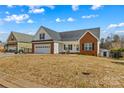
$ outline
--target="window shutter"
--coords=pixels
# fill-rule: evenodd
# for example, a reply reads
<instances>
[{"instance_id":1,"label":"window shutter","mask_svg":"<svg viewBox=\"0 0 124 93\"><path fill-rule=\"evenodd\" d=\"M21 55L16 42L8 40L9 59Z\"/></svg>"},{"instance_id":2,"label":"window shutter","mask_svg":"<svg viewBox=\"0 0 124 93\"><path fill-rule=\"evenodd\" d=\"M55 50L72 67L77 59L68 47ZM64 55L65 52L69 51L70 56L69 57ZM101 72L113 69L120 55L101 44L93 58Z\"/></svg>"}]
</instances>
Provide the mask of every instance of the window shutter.
<instances>
[{"instance_id":1,"label":"window shutter","mask_svg":"<svg viewBox=\"0 0 124 93\"><path fill-rule=\"evenodd\" d=\"M71 51L72 49L72 44L71 46Z\"/></svg>"},{"instance_id":2,"label":"window shutter","mask_svg":"<svg viewBox=\"0 0 124 93\"><path fill-rule=\"evenodd\" d=\"M82 44L82 50L84 50L84 44Z\"/></svg>"},{"instance_id":3,"label":"window shutter","mask_svg":"<svg viewBox=\"0 0 124 93\"><path fill-rule=\"evenodd\" d=\"M70 50L70 45L68 45L68 50Z\"/></svg>"},{"instance_id":4,"label":"window shutter","mask_svg":"<svg viewBox=\"0 0 124 93\"><path fill-rule=\"evenodd\" d=\"M92 43L92 50L94 50L94 43Z\"/></svg>"},{"instance_id":5,"label":"window shutter","mask_svg":"<svg viewBox=\"0 0 124 93\"><path fill-rule=\"evenodd\" d=\"M64 50L66 50L66 45L64 45Z\"/></svg>"},{"instance_id":6,"label":"window shutter","mask_svg":"<svg viewBox=\"0 0 124 93\"><path fill-rule=\"evenodd\" d=\"M41 41L41 34L39 34L39 38Z\"/></svg>"}]
</instances>

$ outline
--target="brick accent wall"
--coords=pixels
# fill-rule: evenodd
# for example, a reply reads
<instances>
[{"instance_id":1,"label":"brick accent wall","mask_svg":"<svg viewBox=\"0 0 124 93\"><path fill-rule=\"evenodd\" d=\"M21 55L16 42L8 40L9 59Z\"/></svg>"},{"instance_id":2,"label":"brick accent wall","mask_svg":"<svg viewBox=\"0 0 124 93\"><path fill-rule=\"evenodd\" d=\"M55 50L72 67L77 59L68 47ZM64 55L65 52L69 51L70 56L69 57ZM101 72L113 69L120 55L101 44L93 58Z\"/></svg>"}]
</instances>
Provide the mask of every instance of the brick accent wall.
<instances>
[{"instance_id":1,"label":"brick accent wall","mask_svg":"<svg viewBox=\"0 0 124 93\"><path fill-rule=\"evenodd\" d=\"M52 42L51 45L51 54L54 54L54 42Z\"/></svg>"},{"instance_id":2,"label":"brick accent wall","mask_svg":"<svg viewBox=\"0 0 124 93\"><path fill-rule=\"evenodd\" d=\"M97 56L97 39L90 33L88 32L84 35L86 36L83 36L80 40L80 53L86 55L92 55ZM83 45L84 47L84 43L93 43L93 50L91 51L85 51Z\"/></svg>"},{"instance_id":3,"label":"brick accent wall","mask_svg":"<svg viewBox=\"0 0 124 93\"><path fill-rule=\"evenodd\" d=\"M34 43L32 43L32 53L34 53Z\"/></svg>"}]
</instances>

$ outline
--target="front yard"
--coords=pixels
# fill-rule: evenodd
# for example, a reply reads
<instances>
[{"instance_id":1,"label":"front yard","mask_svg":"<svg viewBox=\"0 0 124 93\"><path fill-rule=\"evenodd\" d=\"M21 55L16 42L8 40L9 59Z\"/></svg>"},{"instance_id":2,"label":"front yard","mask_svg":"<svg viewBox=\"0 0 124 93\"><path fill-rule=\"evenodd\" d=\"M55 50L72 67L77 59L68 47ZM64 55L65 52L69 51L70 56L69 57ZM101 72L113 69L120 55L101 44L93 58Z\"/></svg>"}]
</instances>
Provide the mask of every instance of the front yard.
<instances>
[{"instance_id":1,"label":"front yard","mask_svg":"<svg viewBox=\"0 0 124 93\"><path fill-rule=\"evenodd\" d=\"M124 87L124 65L120 64L116 64L111 62L112 61L111 59L96 57L91 56L75 55L16 55L12 56L0 58L0 72L3 72L9 74L14 77L20 79L36 83L36 84L40 84L47 87Z\"/></svg>"}]
</instances>

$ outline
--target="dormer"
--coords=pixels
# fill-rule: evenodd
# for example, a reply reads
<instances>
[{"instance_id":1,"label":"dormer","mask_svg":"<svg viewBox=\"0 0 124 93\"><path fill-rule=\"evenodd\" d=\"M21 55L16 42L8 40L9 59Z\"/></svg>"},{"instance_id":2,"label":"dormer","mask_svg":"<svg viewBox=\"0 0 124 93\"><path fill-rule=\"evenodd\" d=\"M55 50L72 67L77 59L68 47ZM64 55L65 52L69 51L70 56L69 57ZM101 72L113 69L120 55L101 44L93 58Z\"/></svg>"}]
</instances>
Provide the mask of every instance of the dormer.
<instances>
[{"instance_id":1,"label":"dormer","mask_svg":"<svg viewBox=\"0 0 124 93\"><path fill-rule=\"evenodd\" d=\"M51 37L45 29L41 28L37 31L37 32L34 37L34 40L46 40L53 39Z\"/></svg>"}]
</instances>

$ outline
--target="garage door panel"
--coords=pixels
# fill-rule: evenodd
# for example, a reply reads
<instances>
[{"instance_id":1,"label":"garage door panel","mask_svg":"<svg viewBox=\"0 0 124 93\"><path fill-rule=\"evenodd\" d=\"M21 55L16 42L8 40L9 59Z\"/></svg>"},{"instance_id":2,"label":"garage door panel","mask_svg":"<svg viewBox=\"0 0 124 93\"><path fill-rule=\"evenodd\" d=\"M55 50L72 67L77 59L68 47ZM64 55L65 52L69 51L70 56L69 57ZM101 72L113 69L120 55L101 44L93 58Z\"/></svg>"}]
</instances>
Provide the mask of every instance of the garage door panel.
<instances>
[{"instance_id":1,"label":"garage door panel","mask_svg":"<svg viewBox=\"0 0 124 93\"><path fill-rule=\"evenodd\" d=\"M51 52L51 45L49 44L36 44L34 48L34 52L38 54L50 54Z\"/></svg>"},{"instance_id":2,"label":"garage door panel","mask_svg":"<svg viewBox=\"0 0 124 93\"><path fill-rule=\"evenodd\" d=\"M16 50L16 46L8 46L8 50Z\"/></svg>"}]
</instances>

